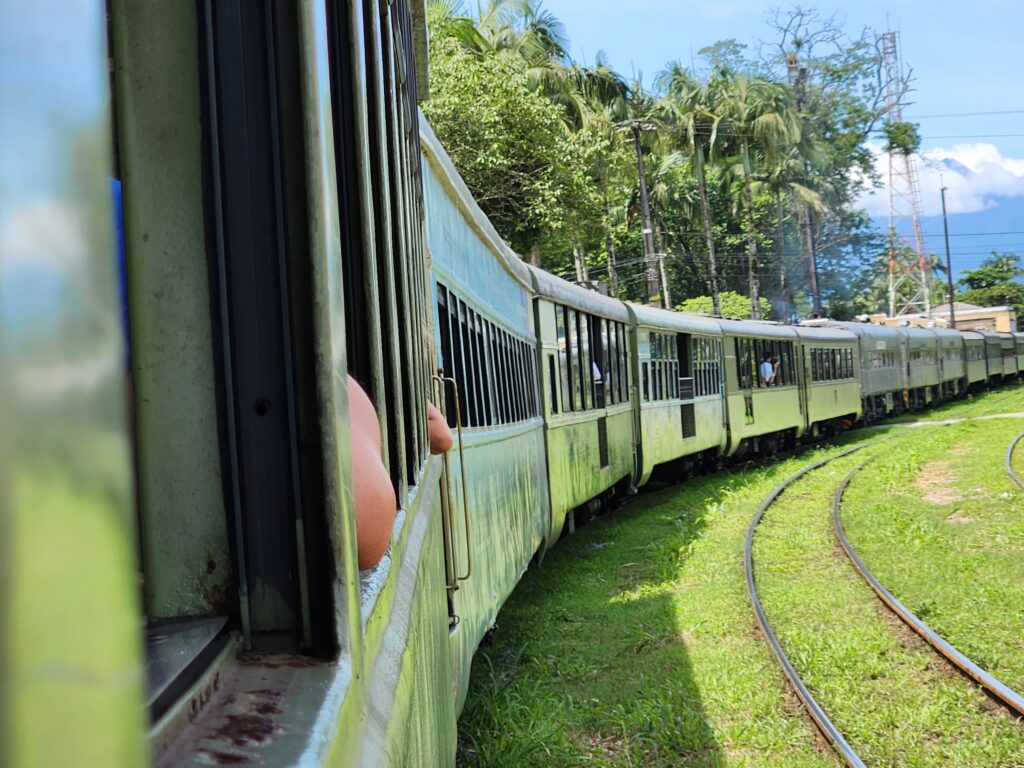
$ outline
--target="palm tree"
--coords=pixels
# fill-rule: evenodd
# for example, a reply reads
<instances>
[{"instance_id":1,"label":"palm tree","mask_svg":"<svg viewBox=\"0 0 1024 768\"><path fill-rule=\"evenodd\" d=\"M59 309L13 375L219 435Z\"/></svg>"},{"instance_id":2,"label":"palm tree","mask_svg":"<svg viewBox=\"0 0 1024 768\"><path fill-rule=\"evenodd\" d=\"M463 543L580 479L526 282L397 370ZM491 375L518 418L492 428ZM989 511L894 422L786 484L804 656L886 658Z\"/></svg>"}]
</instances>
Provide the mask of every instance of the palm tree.
<instances>
[{"instance_id":1,"label":"palm tree","mask_svg":"<svg viewBox=\"0 0 1024 768\"><path fill-rule=\"evenodd\" d=\"M800 127L796 114L790 107L790 99L787 90L778 84L745 75L737 75L724 82L718 90L717 112L722 116L722 129L732 137L739 152L739 174L742 178L742 191L744 214L743 221L747 245L747 270L753 319L760 319L758 266L757 255L757 233L754 218L754 199L755 159L770 160L779 155L781 145L795 145L800 139Z\"/></svg>"},{"instance_id":2,"label":"palm tree","mask_svg":"<svg viewBox=\"0 0 1024 768\"><path fill-rule=\"evenodd\" d=\"M820 213L824 208L824 202L820 194L809 186L807 156L798 146L790 145L767 161L762 173L752 183L752 192L757 195L763 192L769 194L774 198L776 207L776 227L775 250L780 270L779 292L784 307L779 316L785 316L793 306L791 282L787 283L784 201L788 199L795 201L799 210L809 210Z\"/></svg>"},{"instance_id":3,"label":"palm tree","mask_svg":"<svg viewBox=\"0 0 1024 768\"><path fill-rule=\"evenodd\" d=\"M713 83L700 84L679 62L675 62L659 75L658 83L667 93L660 106L664 125L690 152L697 183L702 222L709 262L709 275L714 315L721 313L714 239L708 201L705 167L708 160L715 152L721 118L715 111L718 100Z\"/></svg>"}]
</instances>

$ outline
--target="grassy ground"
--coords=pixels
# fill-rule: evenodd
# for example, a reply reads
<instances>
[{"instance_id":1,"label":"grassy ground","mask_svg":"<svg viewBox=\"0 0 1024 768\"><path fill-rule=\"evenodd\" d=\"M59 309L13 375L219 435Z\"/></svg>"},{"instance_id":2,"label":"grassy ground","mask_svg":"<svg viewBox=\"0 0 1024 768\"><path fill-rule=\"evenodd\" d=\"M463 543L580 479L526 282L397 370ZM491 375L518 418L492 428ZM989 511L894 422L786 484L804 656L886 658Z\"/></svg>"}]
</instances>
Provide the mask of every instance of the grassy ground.
<instances>
[{"instance_id":1,"label":"grassy ground","mask_svg":"<svg viewBox=\"0 0 1024 768\"><path fill-rule=\"evenodd\" d=\"M1008 382L996 390L969 396L969 399L959 399L922 412L906 414L887 421L885 423L900 423L920 421L931 421L967 417L975 417L1024 411L1024 384L1017 382Z\"/></svg>"},{"instance_id":2,"label":"grassy ground","mask_svg":"<svg viewBox=\"0 0 1024 768\"><path fill-rule=\"evenodd\" d=\"M1024 691L1024 581L1019 577L1024 569L1024 494L1004 472L1005 447L1024 427L1024 420L999 419L928 428L894 445L884 461L869 464L851 484L844 503L843 520L851 541L870 569L902 602L956 647L1017 691Z\"/></svg>"},{"instance_id":3,"label":"grassy ground","mask_svg":"<svg viewBox=\"0 0 1024 768\"><path fill-rule=\"evenodd\" d=\"M940 766L1024 766L1024 730L1000 709L992 709L984 695L963 678L954 673L882 606L836 545L830 522L832 494L841 477L865 457L860 453L840 460L798 482L768 511L755 536L755 571L764 606L790 659L829 716L867 765ZM905 440L919 441L922 435L916 431L866 451L877 454L886 460Z\"/></svg>"},{"instance_id":4,"label":"grassy ground","mask_svg":"<svg viewBox=\"0 0 1024 768\"><path fill-rule=\"evenodd\" d=\"M492 643L477 653L468 701L460 721L459 764L465 766L803 766L832 766L837 764L787 688L767 645L757 630L744 585L742 561L744 531L757 506L775 484L829 449L758 470L724 472L642 495L623 508L583 528L550 552L541 567L530 571L500 615ZM951 415L970 415L972 405L987 413L1024 409L1024 396L989 400L999 394L976 399ZM878 432L860 431L845 442L865 442L879 438ZM998 738L989 755L1014 747ZM901 439L921 432L899 430Z\"/></svg>"}]
</instances>

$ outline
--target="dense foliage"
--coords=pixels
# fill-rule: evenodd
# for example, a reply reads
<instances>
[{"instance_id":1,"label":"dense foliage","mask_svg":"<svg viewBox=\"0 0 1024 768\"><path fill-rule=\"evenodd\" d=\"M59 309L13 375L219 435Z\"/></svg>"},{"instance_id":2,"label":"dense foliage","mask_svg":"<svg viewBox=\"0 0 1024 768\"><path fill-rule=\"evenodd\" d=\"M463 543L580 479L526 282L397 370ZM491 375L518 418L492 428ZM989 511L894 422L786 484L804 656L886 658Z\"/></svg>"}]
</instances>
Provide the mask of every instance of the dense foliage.
<instances>
[{"instance_id":1,"label":"dense foliage","mask_svg":"<svg viewBox=\"0 0 1024 768\"><path fill-rule=\"evenodd\" d=\"M977 269L967 271L958 284L966 290L958 297L961 301L982 306L1012 306L1018 318L1024 318L1024 284L1018 281L1024 274L1019 255L1008 253L998 254L994 252Z\"/></svg>"},{"instance_id":2,"label":"dense foliage","mask_svg":"<svg viewBox=\"0 0 1024 768\"><path fill-rule=\"evenodd\" d=\"M840 319L886 306L887 243L856 203L864 185L877 182L867 136L882 126L891 93L907 83L888 83L873 31L851 36L812 10L778 13L770 25L772 38L755 58L736 40L720 41L700 51L697 65L669 62L651 89L619 76L600 53L591 66L569 59L564 26L534 0L488 0L470 13L456 0L434 0L429 9L431 95L423 109L476 199L502 235L525 258L567 278L604 282L614 296L672 306L694 297L710 296L712 313L739 315L737 306L724 304L728 291L744 297L747 315L785 320L826 312ZM885 124L887 141L912 153L920 142L915 124Z\"/></svg>"}]
</instances>

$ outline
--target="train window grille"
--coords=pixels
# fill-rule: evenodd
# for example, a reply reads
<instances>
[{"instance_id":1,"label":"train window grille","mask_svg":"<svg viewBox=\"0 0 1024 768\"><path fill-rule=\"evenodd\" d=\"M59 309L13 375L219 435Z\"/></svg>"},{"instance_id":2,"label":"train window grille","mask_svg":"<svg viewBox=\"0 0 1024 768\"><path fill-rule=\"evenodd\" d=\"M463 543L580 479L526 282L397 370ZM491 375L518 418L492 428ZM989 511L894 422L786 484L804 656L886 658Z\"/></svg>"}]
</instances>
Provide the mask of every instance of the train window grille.
<instances>
[{"instance_id":1,"label":"train window grille","mask_svg":"<svg viewBox=\"0 0 1024 768\"><path fill-rule=\"evenodd\" d=\"M515 387L517 396L516 399L518 411L518 415L517 422L525 419L527 415L527 392L524 359L521 343L516 339L510 336L509 341L513 357L513 374Z\"/></svg>"},{"instance_id":2,"label":"train window grille","mask_svg":"<svg viewBox=\"0 0 1024 768\"><path fill-rule=\"evenodd\" d=\"M500 397L500 386L497 381L497 361L494 359L491 342L493 335L493 324L481 317L478 336L478 344L481 349L480 357L483 362L483 380L486 398L488 402L488 424L501 424L499 409Z\"/></svg>"},{"instance_id":3,"label":"train window grille","mask_svg":"<svg viewBox=\"0 0 1024 768\"><path fill-rule=\"evenodd\" d=\"M606 346L608 362L608 371L605 379L608 384L608 402L614 404L621 400L618 396L618 350L617 335L615 331L615 324L609 321L608 324L608 334Z\"/></svg>"},{"instance_id":4,"label":"train window grille","mask_svg":"<svg viewBox=\"0 0 1024 768\"><path fill-rule=\"evenodd\" d=\"M695 407L694 403L685 403L681 405L681 426L683 439L691 438L696 436L696 430Z\"/></svg>"},{"instance_id":5,"label":"train window grille","mask_svg":"<svg viewBox=\"0 0 1024 768\"><path fill-rule=\"evenodd\" d=\"M609 466L609 453L607 429L607 421L606 417L602 416L597 419L598 442L600 466L603 468Z\"/></svg>"},{"instance_id":6,"label":"train window grille","mask_svg":"<svg viewBox=\"0 0 1024 768\"><path fill-rule=\"evenodd\" d=\"M566 412L572 412L571 386L572 386L571 370L568 359L568 348L567 325L565 318L566 312L565 307L556 305L554 308L556 324L556 332L558 347L559 371L562 410Z\"/></svg>"}]
</instances>

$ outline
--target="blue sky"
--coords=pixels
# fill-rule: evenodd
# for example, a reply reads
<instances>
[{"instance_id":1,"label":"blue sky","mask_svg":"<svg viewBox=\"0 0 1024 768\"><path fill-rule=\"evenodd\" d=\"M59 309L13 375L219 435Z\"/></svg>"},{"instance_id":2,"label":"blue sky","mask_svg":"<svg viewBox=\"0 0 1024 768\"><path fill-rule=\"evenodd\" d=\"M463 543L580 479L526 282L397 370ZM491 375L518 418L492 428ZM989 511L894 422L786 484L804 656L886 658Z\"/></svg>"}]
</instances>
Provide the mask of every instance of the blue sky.
<instances>
[{"instance_id":1,"label":"blue sky","mask_svg":"<svg viewBox=\"0 0 1024 768\"><path fill-rule=\"evenodd\" d=\"M1024 256L1024 86L1022 80L1020 29L1024 28L1024 3L1019 0L985 0L969 3L935 0L929 3L862 1L805 3L826 17L834 15L852 35L866 26L879 31L898 30L904 67L912 69L913 89L903 115L920 123L924 161L918 163L926 240L932 251L942 253L939 169L946 187L954 271L976 267L990 250L1015 250ZM640 73L648 85L669 60L699 61L698 50L716 41L733 37L755 55L762 41L771 43L774 31L768 26L769 8L793 6L761 0L717 0L711 3L688 0L547 0L543 5L567 26L573 58L591 62L597 50L604 50L614 67L625 74ZM887 212L888 193L883 189L863 202L874 215ZM926 115L1004 111L1019 110L1016 114L932 118Z\"/></svg>"}]
</instances>

